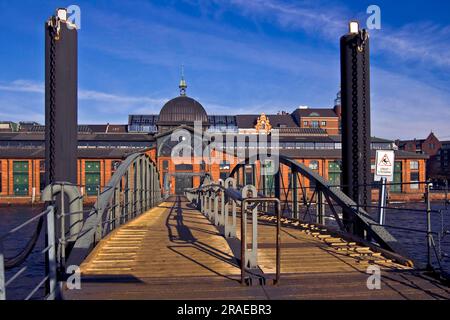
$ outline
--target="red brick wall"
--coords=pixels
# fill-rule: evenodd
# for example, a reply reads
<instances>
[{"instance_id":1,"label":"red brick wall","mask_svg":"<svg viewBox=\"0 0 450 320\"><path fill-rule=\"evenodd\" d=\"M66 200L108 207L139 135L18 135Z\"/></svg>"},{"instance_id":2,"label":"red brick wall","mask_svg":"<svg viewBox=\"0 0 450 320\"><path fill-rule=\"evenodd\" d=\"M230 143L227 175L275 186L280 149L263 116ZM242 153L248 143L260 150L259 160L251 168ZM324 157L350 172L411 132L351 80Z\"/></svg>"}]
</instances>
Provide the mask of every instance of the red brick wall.
<instances>
[{"instance_id":1,"label":"red brick wall","mask_svg":"<svg viewBox=\"0 0 450 320\"><path fill-rule=\"evenodd\" d=\"M2 196L14 196L13 183L13 162L16 159L1 159L0 163L2 178L0 182L2 185ZM28 160L30 168L29 179L29 194L31 197L32 188L36 187L36 195L39 195L40 179L40 160ZM100 160L101 165L101 181L103 187L111 178L112 159ZM85 162L90 159L78 159L78 184L85 185ZM163 187L162 174L162 164L164 160L169 161L169 168L168 173L175 173L175 166L169 157L159 157L157 163L158 170L161 174L161 187ZM328 179L328 165L329 161L334 161L334 159L316 159L319 164L319 173L326 179ZM402 181L406 183L410 182L410 176L411 172L410 165L411 160L402 160L403 172ZM211 172L214 180L220 179L220 165L216 163L210 166L206 164L206 171ZM413 161L419 161L419 181L425 181L426 177L426 161L422 159ZM408 184L403 187L403 192L407 194L419 194L424 192L424 185L420 185L419 190L412 190ZM289 185L288 168L282 165L282 176L286 188ZM295 159L308 167L312 159ZM171 177L171 192L175 193L175 178ZM200 182L200 177L194 177L194 187L198 186ZM200 164L194 164L193 168L195 172L200 172ZM309 183L307 179L302 179L303 186L309 187ZM235 168L236 162L230 163L230 172ZM260 175L259 162L256 169L258 180ZM17 159L17 161L23 161L23 159ZM97 161L95 158L91 161ZM34 171L34 177L31 176Z\"/></svg>"},{"instance_id":2,"label":"red brick wall","mask_svg":"<svg viewBox=\"0 0 450 320\"><path fill-rule=\"evenodd\" d=\"M304 117L300 118L300 127L305 128L310 128L311 126L311 122L314 121L318 121L319 123L319 127L325 130L326 130L329 135L338 135L339 133L339 118L337 117L330 118L322 117ZM326 126L322 126L321 124L324 120L326 122ZM308 121L308 125L306 127L304 124L305 121Z\"/></svg>"},{"instance_id":3,"label":"red brick wall","mask_svg":"<svg viewBox=\"0 0 450 320\"><path fill-rule=\"evenodd\" d=\"M1 195L7 195L8 193L8 178L9 180L8 173L8 161L6 160L0 160L0 161L1 181L0 181L2 188L1 187L2 190Z\"/></svg>"}]
</instances>

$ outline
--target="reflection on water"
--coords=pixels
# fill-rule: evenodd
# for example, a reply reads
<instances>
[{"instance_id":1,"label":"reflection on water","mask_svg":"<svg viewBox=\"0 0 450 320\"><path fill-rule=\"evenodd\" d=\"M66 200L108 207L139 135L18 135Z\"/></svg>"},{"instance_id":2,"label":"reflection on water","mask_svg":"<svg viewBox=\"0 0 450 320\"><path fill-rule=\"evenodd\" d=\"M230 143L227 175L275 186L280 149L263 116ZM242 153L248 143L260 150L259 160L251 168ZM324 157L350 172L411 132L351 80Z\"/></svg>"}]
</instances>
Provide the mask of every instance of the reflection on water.
<instances>
[{"instance_id":1,"label":"reflection on water","mask_svg":"<svg viewBox=\"0 0 450 320\"><path fill-rule=\"evenodd\" d=\"M28 268L12 285L7 288L7 299L24 299L28 294L42 279L44 275L44 257L40 252L44 247L44 236L42 232L37 246L25 264ZM427 220L424 204L406 204L404 205L390 205L395 207L412 208L419 209L424 211L406 211L388 210L386 214L386 224L399 227L426 230L427 224ZM426 264L427 260L427 256L426 235L422 233L408 232L400 230L390 229L391 233L396 236L412 259L419 263ZM26 207L15 206L11 207L0 207L0 235L19 225L28 219L42 212L43 207ZM37 224L37 221L21 230L13 236L5 241L5 249L7 258L13 256L22 250L28 241ZM436 213L432 213L432 225L433 231L440 232L444 225L444 229L450 229L450 215L449 210L445 210L443 205L437 203L433 205L433 210L442 210L442 220L440 215ZM450 254L450 236L441 240L441 248L444 253ZM450 272L450 260L446 260L443 265L447 272ZM7 279L10 279L11 275L21 269L17 268L7 272ZM43 293L42 287L35 298L42 297ZM435 236L436 244L438 244L438 237Z\"/></svg>"}]
</instances>

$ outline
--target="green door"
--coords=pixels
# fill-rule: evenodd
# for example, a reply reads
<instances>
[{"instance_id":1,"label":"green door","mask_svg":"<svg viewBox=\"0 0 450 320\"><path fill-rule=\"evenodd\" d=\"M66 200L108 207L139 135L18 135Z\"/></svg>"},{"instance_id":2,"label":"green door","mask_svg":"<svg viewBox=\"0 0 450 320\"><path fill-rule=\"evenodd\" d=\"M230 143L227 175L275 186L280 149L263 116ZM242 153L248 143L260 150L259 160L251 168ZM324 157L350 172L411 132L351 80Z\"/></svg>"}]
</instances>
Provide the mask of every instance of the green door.
<instances>
[{"instance_id":1,"label":"green door","mask_svg":"<svg viewBox=\"0 0 450 320\"><path fill-rule=\"evenodd\" d=\"M99 186L101 181L100 180L101 177L100 172L100 162L98 161L86 161L85 166L85 177L86 193L88 196L92 196L97 195Z\"/></svg>"},{"instance_id":2,"label":"green door","mask_svg":"<svg viewBox=\"0 0 450 320\"><path fill-rule=\"evenodd\" d=\"M401 193L402 191L402 184L401 186L402 180L402 163L401 161L397 161L395 162L394 171L394 181L392 186L391 187L391 192L396 193Z\"/></svg>"},{"instance_id":3,"label":"green door","mask_svg":"<svg viewBox=\"0 0 450 320\"><path fill-rule=\"evenodd\" d=\"M341 185L341 172L342 174L341 165L341 161L331 161L333 162L329 162L328 169L328 176L330 184L337 187Z\"/></svg>"},{"instance_id":4,"label":"green door","mask_svg":"<svg viewBox=\"0 0 450 320\"><path fill-rule=\"evenodd\" d=\"M14 161L13 164L13 180L14 178L13 185L14 195L17 196L27 196L29 193L29 165L28 161Z\"/></svg>"}]
</instances>

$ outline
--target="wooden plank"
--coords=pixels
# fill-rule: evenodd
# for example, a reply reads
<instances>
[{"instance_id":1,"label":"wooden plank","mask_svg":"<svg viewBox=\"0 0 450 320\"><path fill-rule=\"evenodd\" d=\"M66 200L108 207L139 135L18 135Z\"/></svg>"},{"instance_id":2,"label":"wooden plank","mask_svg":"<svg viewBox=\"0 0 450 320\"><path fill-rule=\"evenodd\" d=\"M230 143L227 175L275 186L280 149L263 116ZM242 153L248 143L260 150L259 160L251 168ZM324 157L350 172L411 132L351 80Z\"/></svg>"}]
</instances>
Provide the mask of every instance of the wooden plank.
<instances>
[{"instance_id":1,"label":"wooden plank","mask_svg":"<svg viewBox=\"0 0 450 320\"><path fill-rule=\"evenodd\" d=\"M325 228L284 219L286 227L282 229L281 267L282 277L280 286L252 287L241 286L238 282L240 271L237 260L227 242L213 225L200 212L188 207L184 201L166 202L121 227L101 242L81 267L83 279L82 290L66 291L66 298L76 299L268 299L435 299L450 298L448 290L416 274L409 268L395 263L370 249L328 234ZM273 278L275 271L275 218L261 216L261 222L258 226L258 259L260 269L269 277ZM366 269L368 264L379 264L382 271L382 290L368 291ZM240 238L240 219L238 218L237 234Z\"/></svg>"}]
</instances>

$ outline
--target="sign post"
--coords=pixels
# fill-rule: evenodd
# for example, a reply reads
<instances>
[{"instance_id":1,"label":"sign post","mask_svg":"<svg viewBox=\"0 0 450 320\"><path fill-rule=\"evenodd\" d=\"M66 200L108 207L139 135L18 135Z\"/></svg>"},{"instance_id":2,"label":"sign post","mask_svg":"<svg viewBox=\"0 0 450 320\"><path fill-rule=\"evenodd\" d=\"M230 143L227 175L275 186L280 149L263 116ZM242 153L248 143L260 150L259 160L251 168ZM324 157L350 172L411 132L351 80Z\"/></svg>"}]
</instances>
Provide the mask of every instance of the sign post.
<instances>
[{"instance_id":1,"label":"sign post","mask_svg":"<svg viewBox=\"0 0 450 320\"><path fill-rule=\"evenodd\" d=\"M381 181L379 196L379 224L382 225L385 223L385 209L387 202L388 195L387 194L387 182L394 182L394 174L395 154L393 150L377 150L376 154L375 171L375 181Z\"/></svg>"}]
</instances>

